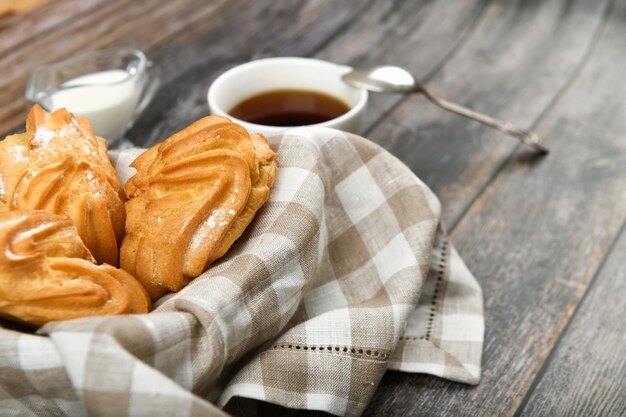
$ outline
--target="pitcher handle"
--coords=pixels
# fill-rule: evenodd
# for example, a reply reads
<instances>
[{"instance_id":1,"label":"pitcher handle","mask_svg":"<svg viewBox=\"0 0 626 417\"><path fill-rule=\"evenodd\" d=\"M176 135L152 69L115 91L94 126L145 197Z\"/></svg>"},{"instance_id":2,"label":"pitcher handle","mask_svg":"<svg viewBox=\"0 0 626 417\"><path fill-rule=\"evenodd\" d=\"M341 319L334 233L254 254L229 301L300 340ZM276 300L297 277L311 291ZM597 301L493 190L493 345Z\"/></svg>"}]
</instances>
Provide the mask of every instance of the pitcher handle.
<instances>
[{"instance_id":1,"label":"pitcher handle","mask_svg":"<svg viewBox=\"0 0 626 417\"><path fill-rule=\"evenodd\" d=\"M134 120L136 120L144 110L145 110L152 100L154 96L160 85L159 71L152 61L148 60L146 64L146 75L147 79L146 84L138 105L135 111Z\"/></svg>"}]
</instances>

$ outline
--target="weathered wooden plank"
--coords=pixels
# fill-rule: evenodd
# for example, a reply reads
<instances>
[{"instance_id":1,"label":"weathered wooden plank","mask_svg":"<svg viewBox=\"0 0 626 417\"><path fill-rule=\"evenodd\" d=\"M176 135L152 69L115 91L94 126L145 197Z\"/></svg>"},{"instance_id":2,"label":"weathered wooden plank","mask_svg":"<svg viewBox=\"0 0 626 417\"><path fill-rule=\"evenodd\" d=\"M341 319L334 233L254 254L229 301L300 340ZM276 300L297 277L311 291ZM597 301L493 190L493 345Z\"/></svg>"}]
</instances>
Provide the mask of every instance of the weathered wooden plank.
<instances>
[{"instance_id":1,"label":"weathered wooden plank","mask_svg":"<svg viewBox=\"0 0 626 417\"><path fill-rule=\"evenodd\" d=\"M395 64L403 67L425 80L431 79L444 64L463 46L470 35L476 29L484 15L488 0L474 0L472 1L450 2L443 1L435 2L377 2L333 41L315 54L317 58L358 67L385 64ZM382 117L393 108L406 99L403 95L380 94L371 94L368 111L365 118L363 133L367 134Z\"/></svg>"},{"instance_id":2,"label":"weathered wooden plank","mask_svg":"<svg viewBox=\"0 0 626 417\"><path fill-rule=\"evenodd\" d=\"M194 25L183 21L184 31L177 32L179 39L168 38L150 47L134 38L123 38L111 44L122 44L129 41L145 50L158 49L156 61L162 67L165 80L177 77L177 90L184 94L191 93L199 100L184 100L185 108L175 113L197 118L206 109L201 86L207 88L214 76L228 66L254 58L279 55L305 55L323 45L322 53L334 49L326 44L330 29L346 33L339 39L341 54L320 57L342 62L363 60L362 51L356 49L354 54L347 53L350 45L362 45L369 49L372 37L358 42L368 30L381 38L377 42L403 43L410 49L420 49L422 53L405 62L409 68L418 68L420 73L430 73L458 44L481 10L483 1L461 2L462 7L448 3L443 7L436 3L434 8L428 1L423 5L417 2L409 3L414 10L388 9L390 2L378 2L369 8L343 4L309 2L282 7L265 2L244 5L225 10L214 18L198 19ZM5 91L5 97L20 97L20 105L12 107L14 121L18 122L27 108L21 97L25 76L22 83L16 83L14 91ZM196 79L188 74L181 76L187 66L203 59L219 69L194 68L194 76L201 72L212 77L208 81ZM375 117L402 98L385 96L374 97L371 114ZM386 59L394 54L400 56L401 46L388 45L378 50L383 53L372 54L373 60ZM405 33L392 34L398 26L406 28L418 28L419 35L406 39ZM133 132L136 137L156 136L154 140L162 139L162 126L156 126L157 135L144 133L146 129ZM35 49L41 49L52 39L49 34L39 47L30 45L28 55ZM246 30L241 30L241 25L232 25L241 21L256 22ZM111 43L111 33L99 37L98 42ZM134 29L133 34L140 33L150 15L142 19L141 27ZM208 55L216 46L219 54L216 58ZM194 111L189 115L188 102L193 103ZM357 15L363 10L367 11L362 20ZM104 26L111 23L98 16ZM88 32L82 39L92 39ZM151 33L149 40L153 42L155 36ZM151 26L161 27L158 21ZM146 125L153 125L149 118ZM89 49L95 49L95 45L89 45ZM264 16L258 23L258 16ZM184 20L178 17L172 21ZM423 27L419 24L425 19Z\"/></svg>"},{"instance_id":3,"label":"weathered wooden plank","mask_svg":"<svg viewBox=\"0 0 626 417\"><path fill-rule=\"evenodd\" d=\"M625 86L622 80L626 57L622 52L626 46L626 27L623 22L626 11L626 2L622 1L615 11L578 78L537 127L554 150L547 158L538 160L525 151L517 153L473 205L452 234L456 246L483 286L486 304L486 339L483 362L484 370L483 379L478 387L466 387L426 377L397 374L388 377L377 395L370 415L441 415L504 416L514 414L587 288L626 218L626 195L622 192L626 186L626 119Z\"/></svg>"},{"instance_id":4,"label":"weathered wooden plank","mask_svg":"<svg viewBox=\"0 0 626 417\"><path fill-rule=\"evenodd\" d=\"M91 9L88 13L79 14L54 27L40 35L21 42L18 48L10 48L0 58L0 67L3 75L0 79L0 84L3 94L0 98L0 131L7 131L22 123L29 105L23 96L27 78L31 70L41 64L57 61L73 54L111 46L125 46L136 47L149 51L168 39L171 35L184 29L186 25L204 18L211 14L217 14L217 9L224 5L224 1L207 2L186 0L156 0L149 2L129 2L125 0L110 0L99 7Z\"/></svg>"},{"instance_id":5,"label":"weathered wooden plank","mask_svg":"<svg viewBox=\"0 0 626 417\"><path fill-rule=\"evenodd\" d=\"M553 99L568 82L589 47L593 35L599 26L607 1L583 0L561 0L546 2L530 2L526 1L498 2L490 4L476 31L466 40L465 45L428 84L433 93L478 111L510 121L523 127L531 126L551 103ZM403 103L372 132L367 136L401 158L405 163L437 193L443 203L444 219L448 225L453 225L478 192L489 180L518 144L516 140L477 123L437 108L418 94Z\"/></svg>"},{"instance_id":6,"label":"weathered wooden plank","mask_svg":"<svg viewBox=\"0 0 626 417\"><path fill-rule=\"evenodd\" d=\"M294 55L305 55L351 22L353 15L366 5L365 1L348 3L335 1L322 3L303 1L286 3L278 2L213 2L190 1L134 2L130 8L125 0L118 0L91 14L30 42L18 51L13 51L3 59L19 64L21 71L14 68L0 84L4 94L0 99L0 131L5 131L19 125L23 120L29 104L22 97L28 71L44 61L53 61L80 51L116 45L138 47L148 52L161 70L164 83L154 103L130 135L146 145L158 141L208 112L205 96L208 87L217 74L229 66L263 55L276 55L278 50ZM81 33L80 37L72 36L70 42L63 43L71 33ZM137 22L132 25L118 24L120 20ZM0 56L0 67L4 62Z\"/></svg>"},{"instance_id":7,"label":"weathered wooden plank","mask_svg":"<svg viewBox=\"0 0 626 417\"><path fill-rule=\"evenodd\" d=\"M333 37L340 30L351 23L355 15L368 6L367 1L353 2L333 1L320 2L301 1L295 2L247 2L220 12L219 20L202 22L186 27L183 36L171 40L151 56L166 74L165 83L157 95L155 101L134 129L129 132L129 137L147 145L160 141L191 122L207 114L206 91L215 77L228 68L243 62L262 57L283 55L306 56Z\"/></svg>"},{"instance_id":8,"label":"weathered wooden plank","mask_svg":"<svg viewBox=\"0 0 626 417\"><path fill-rule=\"evenodd\" d=\"M166 3L177 13L157 5L148 10L138 1L134 12L122 7L123 3L110 1L101 5L102 10L74 19L37 39L24 41L18 54L11 50L4 63L14 68L19 80L6 78L4 83L0 80L6 102L0 104L0 131L11 129L20 123L28 105L22 97L27 75L32 68L42 63L57 60L81 50L90 50L109 45L128 45L138 47L148 51L157 50L156 61L162 68L166 81L176 80L181 94L190 93L188 85L195 87L191 92L198 100L186 100L184 109L176 113L195 117L203 114L203 91L215 75L226 67L248 59L278 55L305 55L323 45L322 58L343 62L350 60L357 63L363 60L363 51L358 49L352 54L347 54L351 45L369 48L372 36L357 43L368 30L380 38L376 42L405 43L407 48L420 49L422 53L403 63L421 73L430 73L461 40L482 7L482 1L462 2L463 7L458 6L411 2L412 11L401 9L388 9L390 2L378 2L369 8L343 4L307 2L279 6L266 2L232 5L202 19L202 9L181 10L181 5L188 5L190 1ZM380 96L373 99L373 109L370 113L375 117L402 98ZM323 57L324 51L335 50L324 43L333 30L346 32L339 40L341 53ZM188 74L182 75L188 66L193 66L200 60L208 62L218 69L194 68L194 76L200 72L211 77L209 80L198 80ZM127 20L142 15L137 24L120 26L131 29L130 36L116 37L117 24L112 19ZM383 60L394 55L400 55L401 46L386 45L381 54L372 54L372 60ZM170 13L169 21L177 23L178 27L171 28L154 19L151 14L156 10L163 14ZM407 41L405 33L394 34L397 27L418 28L418 36L413 36ZM154 136L154 140L162 139L162 125L155 129L158 135L145 134L145 129L133 133L142 138ZM367 10L363 20L351 18L362 11ZM240 22L253 22L246 30L241 30ZM17 42L19 31L6 38ZM68 43L69 33L82 32L80 37L73 36ZM191 116L188 111L190 101L196 109ZM194 23L185 20L190 14L197 18ZM65 8L71 8L72 4L65 1ZM218 57L210 55L217 48Z\"/></svg>"},{"instance_id":9,"label":"weathered wooden plank","mask_svg":"<svg viewBox=\"0 0 626 417\"><path fill-rule=\"evenodd\" d=\"M0 55L4 55L14 48L18 48L36 36L38 36L68 20L74 19L81 14L86 12L89 13L96 7L102 7L105 3L95 0L87 0L78 2L74 0L58 0L54 1L50 1L40 5L27 13L23 11L19 14L12 14L0 17Z\"/></svg>"},{"instance_id":10,"label":"weathered wooden plank","mask_svg":"<svg viewBox=\"0 0 626 417\"><path fill-rule=\"evenodd\" d=\"M287 8L275 7L267 8L267 3L261 3L262 10L251 7L225 15L220 27L220 35L231 41L220 45L219 54L209 56L189 73L180 74L174 84L169 84L160 93L169 104L174 99L179 106L170 114L157 109L150 112L130 135L151 143L164 138L163 131L170 132L180 128L186 123L206 113L205 94L214 77L227 68L241 62L269 56L310 55L340 63L357 64L363 60L361 49L371 50L370 63L392 60L391 56L405 56L402 52L406 49L420 49L422 53L400 62L429 74L451 54L477 19L483 7L484 0L458 3L444 2L432 7L431 2L409 2L410 9L390 7L391 3L383 1L363 5L356 10L354 4L325 2L320 3L292 4ZM156 59L160 65L171 66L176 62L192 60L196 52L218 35L203 26L204 34L200 36L191 35L158 51ZM230 34L231 21L254 21L254 16L264 16L263 29L254 28L258 34L251 40L248 32L238 29ZM403 98L378 96L373 98L369 119L373 120ZM419 34L408 39L405 33L395 33L398 26L415 29ZM370 49L372 43L376 44L384 41L390 43L383 48ZM332 37L330 29L340 32L336 37ZM173 69L166 68L165 73L179 73ZM446 21L447 25L439 25L440 21ZM289 20L288 26L280 22ZM229 44L238 48L228 48Z\"/></svg>"},{"instance_id":11,"label":"weathered wooden plank","mask_svg":"<svg viewBox=\"0 0 626 417\"><path fill-rule=\"evenodd\" d=\"M626 416L626 322L624 318L626 311L626 272L626 233L622 230L621 235L585 298L572 318L572 323L567 329L554 352L526 406L519 412L520 416L542 416L575 415L591 417L614 416Z\"/></svg>"}]
</instances>

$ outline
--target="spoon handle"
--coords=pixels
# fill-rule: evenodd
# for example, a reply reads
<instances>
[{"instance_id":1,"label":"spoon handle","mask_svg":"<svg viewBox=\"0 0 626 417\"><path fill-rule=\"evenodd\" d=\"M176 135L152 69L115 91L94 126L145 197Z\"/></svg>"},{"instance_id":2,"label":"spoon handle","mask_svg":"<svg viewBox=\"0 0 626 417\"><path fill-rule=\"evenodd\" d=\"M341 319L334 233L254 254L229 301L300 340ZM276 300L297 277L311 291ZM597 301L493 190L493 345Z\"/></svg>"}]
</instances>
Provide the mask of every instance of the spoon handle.
<instances>
[{"instance_id":1,"label":"spoon handle","mask_svg":"<svg viewBox=\"0 0 626 417\"><path fill-rule=\"evenodd\" d=\"M426 98L439 107L453 112L463 116L477 121L516 138L522 142L532 147L537 151L544 153L549 153L549 148L542 144L538 136L533 132L517 128L510 123L497 120L483 114L471 110L443 99L438 98L433 95L421 85L417 85L415 91L423 94Z\"/></svg>"}]
</instances>

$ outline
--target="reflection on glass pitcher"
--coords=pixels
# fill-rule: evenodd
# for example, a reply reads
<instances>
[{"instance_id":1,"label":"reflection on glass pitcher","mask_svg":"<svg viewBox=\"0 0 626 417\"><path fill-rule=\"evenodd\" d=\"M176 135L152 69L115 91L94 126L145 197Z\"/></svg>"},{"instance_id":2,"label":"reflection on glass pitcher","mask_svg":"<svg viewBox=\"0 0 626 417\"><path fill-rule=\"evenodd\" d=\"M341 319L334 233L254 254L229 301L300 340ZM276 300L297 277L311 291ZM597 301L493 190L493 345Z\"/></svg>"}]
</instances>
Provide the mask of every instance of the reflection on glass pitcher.
<instances>
[{"instance_id":1,"label":"reflection on glass pitcher","mask_svg":"<svg viewBox=\"0 0 626 417\"><path fill-rule=\"evenodd\" d=\"M27 99L36 102L49 111L64 107L76 115L87 117L97 135L106 138L110 144L120 139L150 102L159 85L159 80L155 69L143 52L127 48L119 48L86 53L55 63L42 66L34 70L29 79L25 95Z\"/></svg>"}]
</instances>

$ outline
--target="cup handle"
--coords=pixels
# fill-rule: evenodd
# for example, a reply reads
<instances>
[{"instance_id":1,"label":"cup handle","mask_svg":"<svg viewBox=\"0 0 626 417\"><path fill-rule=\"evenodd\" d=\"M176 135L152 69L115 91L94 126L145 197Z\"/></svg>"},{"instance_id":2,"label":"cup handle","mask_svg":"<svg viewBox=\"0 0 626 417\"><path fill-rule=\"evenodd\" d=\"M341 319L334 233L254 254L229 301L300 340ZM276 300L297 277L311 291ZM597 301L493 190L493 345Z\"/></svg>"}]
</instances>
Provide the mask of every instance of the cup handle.
<instances>
[{"instance_id":1,"label":"cup handle","mask_svg":"<svg viewBox=\"0 0 626 417\"><path fill-rule=\"evenodd\" d=\"M139 116L146 108L149 105L153 98L160 85L160 80L157 68L152 61L147 61L146 68L146 74L147 78L146 83L137 107L135 111L134 119L137 119Z\"/></svg>"}]
</instances>

